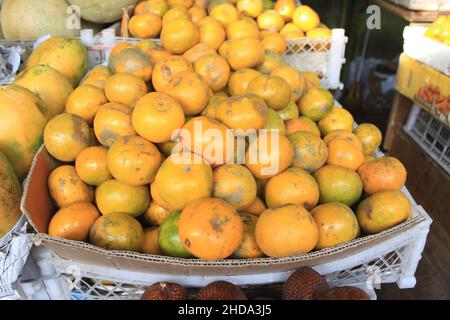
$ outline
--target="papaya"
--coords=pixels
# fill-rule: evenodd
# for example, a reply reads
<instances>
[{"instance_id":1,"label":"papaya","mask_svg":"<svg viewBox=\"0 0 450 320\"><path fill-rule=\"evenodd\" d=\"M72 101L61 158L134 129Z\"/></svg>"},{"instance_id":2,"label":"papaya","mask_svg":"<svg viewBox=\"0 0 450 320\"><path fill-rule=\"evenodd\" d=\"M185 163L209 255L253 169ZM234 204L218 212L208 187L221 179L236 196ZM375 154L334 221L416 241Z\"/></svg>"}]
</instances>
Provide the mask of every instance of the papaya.
<instances>
[{"instance_id":1,"label":"papaya","mask_svg":"<svg viewBox=\"0 0 450 320\"><path fill-rule=\"evenodd\" d=\"M21 215L20 206L20 202L22 190L19 182L13 168L6 157L0 152L0 238L2 238L5 234L9 232L19 219Z\"/></svg>"}]
</instances>

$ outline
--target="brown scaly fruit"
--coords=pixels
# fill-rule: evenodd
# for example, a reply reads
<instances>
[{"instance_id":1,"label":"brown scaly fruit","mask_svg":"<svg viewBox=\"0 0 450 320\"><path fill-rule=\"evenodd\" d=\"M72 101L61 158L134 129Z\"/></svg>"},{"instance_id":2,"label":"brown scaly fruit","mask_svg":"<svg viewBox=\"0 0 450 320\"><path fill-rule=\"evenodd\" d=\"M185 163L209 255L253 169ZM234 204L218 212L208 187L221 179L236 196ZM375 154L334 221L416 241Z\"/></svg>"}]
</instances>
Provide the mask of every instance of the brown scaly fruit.
<instances>
[{"instance_id":1,"label":"brown scaly fruit","mask_svg":"<svg viewBox=\"0 0 450 320\"><path fill-rule=\"evenodd\" d=\"M322 292L319 297L319 300L370 300L369 296L362 290L358 288L354 287L346 286L338 287L332 288Z\"/></svg>"},{"instance_id":2,"label":"brown scaly fruit","mask_svg":"<svg viewBox=\"0 0 450 320\"><path fill-rule=\"evenodd\" d=\"M243 291L239 288L233 284L225 281L217 281L212 283L201 289L197 296L197 300L247 300L247 297Z\"/></svg>"},{"instance_id":3,"label":"brown scaly fruit","mask_svg":"<svg viewBox=\"0 0 450 320\"><path fill-rule=\"evenodd\" d=\"M287 280L284 285L282 295L282 300L314 300L318 298L321 292L328 289L329 287L327 283L323 277L318 273L309 267L302 267L291 275Z\"/></svg>"},{"instance_id":4,"label":"brown scaly fruit","mask_svg":"<svg viewBox=\"0 0 450 320\"><path fill-rule=\"evenodd\" d=\"M147 288L141 298L141 300L187 300L188 296L186 291L184 287L175 283L159 282L154 284Z\"/></svg>"}]
</instances>

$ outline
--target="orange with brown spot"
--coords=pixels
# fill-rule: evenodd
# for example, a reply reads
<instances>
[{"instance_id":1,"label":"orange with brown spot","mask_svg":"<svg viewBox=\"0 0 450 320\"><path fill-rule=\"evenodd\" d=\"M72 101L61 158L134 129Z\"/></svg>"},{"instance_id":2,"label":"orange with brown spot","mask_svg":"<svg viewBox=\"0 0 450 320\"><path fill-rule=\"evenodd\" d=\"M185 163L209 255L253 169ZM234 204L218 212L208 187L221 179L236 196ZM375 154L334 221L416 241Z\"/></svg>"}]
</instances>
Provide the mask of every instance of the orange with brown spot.
<instances>
[{"instance_id":1,"label":"orange with brown spot","mask_svg":"<svg viewBox=\"0 0 450 320\"><path fill-rule=\"evenodd\" d=\"M244 237L244 224L237 212L231 205L221 199L211 198L196 200L190 204L182 211L179 223L179 233L181 241L192 254L199 258L209 260L218 260L228 258L241 245Z\"/></svg>"},{"instance_id":2,"label":"orange with brown spot","mask_svg":"<svg viewBox=\"0 0 450 320\"><path fill-rule=\"evenodd\" d=\"M222 57L218 55L214 51L213 53L204 55L197 59L194 65L194 70L199 74L200 74L210 87L212 91L217 92L223 90L227 86L230 75L230 68L226 60Z\"/></svg>"},{"instance_id":3,"label":"orange with brown spot","mask_svg":"<svg viewBox=\"0 0 450 320\"><path fill-rule=\"evenodd\" d=\"M171 56L161 60L161 61L156 64L153 72L152 83L156 91L163 92L165 88L173 77L180 72L185 71L192 71L193 67L190 62L181 56Z\"/></svg>"},{"instance_id":4,"label":"orange with brown spot","mask_svg":"<svg viewBox=\"0 0 450 320\"><path fill-rule=\"evenodd\" d=\"M137 76L130 74L115 74L106 81L105 86L105 92L106 96L110 102L118 103L123 104L129 106L134 106L137 100L138 100L147 93L147 86L144 80Z\"/></svg>"},{"instance_id":5,"label":"orange with brown spot","mask_svg":"<svg viewBox=\"0 0 450 320\"><path fill-rule=\"evenodd\" d=\"M110 60L110 66L113 72L121 74L123 73L130 74L140 77L145 81L149 81L151 79L153 70L153 62L150 57L150 56L138 49L133 47L134 48L128 48L121 51Z\"/></svg>"},{"instance_id":6,"label":"orange with brown spot","mask_svg":"<svg viewBox=\"0 0 450 320\"><path fill-rule=\"evenodd\" d=\"M255 236L255 232L256 224L258 219L257 216L247 213L240 213L240 217L242 218L244 225L244 237L242 243L237 250L233 253L233 257L239 259L251 259L264 257L264 253L260 250L256 242Z\"/></svg>"}]
</instances>

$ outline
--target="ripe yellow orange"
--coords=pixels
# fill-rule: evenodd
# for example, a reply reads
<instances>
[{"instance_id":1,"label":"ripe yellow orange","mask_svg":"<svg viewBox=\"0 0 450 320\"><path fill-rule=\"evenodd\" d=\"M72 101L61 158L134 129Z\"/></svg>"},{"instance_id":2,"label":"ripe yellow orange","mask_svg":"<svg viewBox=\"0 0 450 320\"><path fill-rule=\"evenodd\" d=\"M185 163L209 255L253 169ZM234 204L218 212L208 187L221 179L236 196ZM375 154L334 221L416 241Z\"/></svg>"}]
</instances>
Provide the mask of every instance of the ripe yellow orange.
<instances>
[{"instance_id":1,"label":"ripe yellow orange","mask_svg":"<svg viewBox=\"0 0 450 320\"><path fill-rule=\"evenodd\" d=\"M155 65L153 74L152 81L153 86L156 91L163 92L165 88L173 77L178 73L184 71L194 71L191 63L181 56L171 56L163 59Z\"/></svg>"},{"instance_id":2,"label":"ripe yellow orange","mask_svg":"<svg viewBox=\"0 0 450 320\"><path fill-rule=\"evenodd\" d=\"M380 130L374 125L369 123L361 123L354 131L355 135L359 138L362 144L363 150L364 155L371 155L380 147L382 140L382 134Z\"/></svg>"},{"instance_id":3,"label":"ripe yellow orange","mask_svg":"<svg viewBox=\"0 0 450 320\"><path fill-rule=\"evenodd\" d=\"M240 216L243 221L244 225L244 235L243 240L241 244L237 250L233 253L233 257L239 259L243 259L260 258L264 256L264 254L259 248L256 242L255 235L255 231L257 220L257 216L247 213L240 213Z\"/></svg>"},{"instance_id":4,"label":"ripe yellow orange","mask_svg":"<svg viewBox=\"0 0 450 320\"><path fill-rule=\"evenodd\" d=\"M163 25L163 26L169 23L174 20L181 18L185 19L190 20L190 14L188 10L184 7L180 6L176 6L176 7L171 8L164 14L162 19Z\"/></svg>"},{"instance_id":5,"label":"ripe yellow orange","mask_svg":"<svg viewBox=\"0 0 450 320\"><path fill-rule=\"evenodd\" d=\"M64 113L55 117L48 122L44 130L44 143L48 152L55 158L61 161L68 162L74 161L79 153L90 145L90 132L88 124L80 117L76 115L68 113Z\"/></svg>"},{"instance_id":6,"label":"ripe yellow orange","mask_svg":"<svg viewBox=\"0 0 450 320\"><path fill-rule=\"evenodd\" d=\"M57 168L51 172L48 178L48 184L49 192L51 197L59 208L63 208L78 202L85 202L89 203L93 202L94 195L92 186L90 186L83 182L77 174L75 167L70 165L64 165Z\"/></svg>"},{"instance_id":7,"label":"ripe yellow orange","mask_svg":"<svg viewBox=\"0 0 450 320\"><path fill-rule=\"evenodd\" d=\"M238 11L246 16L248 16L254 18L258 17L264 10L264 7L263 0L238 0L237 3L237 7Z\"/></svg>"},{"instance_id":8,"label":"ripe yellow orange","mask_svg":"<svg viewBox=\"0 0 450 320\"><path fill-rule=\"evenodd\" d=\"M283 18L286 22L292 21L292 17L296 8L296 4L295 0L277 0L274 6L274 10L278 12Z\"/></svg>"},{"instance_id":9,"label":"ripe yellow orange","mask_svg":"<svg viewBox=\"0 0 450 320\"><path fill-rule=\"evenodd\" d=\"M100 143L104 146L108 147L112 145L118 138L136 134L136 132L132 125L131 120L132 109L128 106L116 103L109 103L100 107L94 119L94 129L95 135Z\"/></svg>"},{"instance_id":10,"label":"ripe yellow orange","mask_svg":"<svg viewBox=\"0 0 450 320\"><path fill-rule=\"evenodd\" d=\"M146 211L144 213L144 217L146 221L152 225L157 226L158 226L172 213L160 206L157 202L153 200L150 204Z\"/></svg>"},{"instance_id":11,"label":"ripe yellow orange","mask_svg":"<svg viewBox=\"0 0 450 320\"><path fill-rule=\"evenodd\" d=\"M233 70L237 70L247 68L252 68L257 66L263 62L265 50L260 40L252 37L246 37L230 41L227 48L225 52L225 57Z\"/></svg>"},{"instance_id":12,"label":"ripe yellow orange","mask_svg":"<svg viewBox=\"0 0 450 320\"><path fill-rule=\"evenodd\" d=\"M102 89L88 84L84 84L76 88L69 96L66 103L66 112L77 115L87 122L88 124L92 124L94 118L96 113L100 107L107 102L107 98L104 93Z\"/></svg>"},{"instance_id":13,"label":"ripe yellow orange","mask_svg":"<svg viewBox=\"0 0 450 320\"><path fill-rule=\"evenodd\" d=\"M244 166L236 164L227 164L216 168L213 173L213 197L223 199L233 206L237 210L241 210L249 206L256 199L257 189L256 182L251 172Z\"/></svg>"},{"instance_id":14,"label":"ripe yellow orange","mask_svg":"<svg viewBox=\"0 0 450 320\"><path fill-rule=\"evenodd\" d=\"M120 182L133 186L145 185L152 182L163 159L161 154L154 144L139 136L129 136L118 139L110 147L107 156L107 161L109 170L113 177Z\"/></svg>"},{"instance_id":15,"label":"ripe yellow orange","mask_svg":"<svg viewBox=\"0 0 450 320\"><path fill-rule=\"evenodd\" d=\"M277 11L273 10L267 10L263 12L263 13L259 15L257 19L258 25L261 30L265 30L275 32L280 32L281 30L284 26L285 22L283 18Z\"/></svg>"},{"instance_id":16,"label":"ripe yellow orange","mask_svg":"<svg viewBox=\"0 0 450 320\"><path fill-rule=\"evenodd\" d=\"M239 13L236 7L230 3L221 3L223 4L218 4L216 5L210 10L209 15L221 23L224 28L227 28L229 24L239 19Z\"/></svg>"},{"instance_id":17,"label":"ripe yellow orange","mask_svg":"<svg viewBox=\"0 0 450 320\"><path fill-rule=\"evenodd\" d=\"M256 241L259 248L269 257L280 258L307 253L314 249L318 240L318 231L316 223L307 210L303 206L295 205L288 205L274 209L268 209L262 213L257 222L255 231Z\"/></svg>"},{"instance_id":18,"label":"ripe yellow orange","mask_svg":"<svg viewBox=\"0 0 450 320\"><path fill-rule=\"evenodd\" d=\"M186 51L183 55L184 58L191 63L195 63L198 59L204 55L211 54L217 54L215 50L207 45L203 43L198 43L190 49Z\"/></svg>"},{"instance_id":19,"label":"ripe yellow orange","mask_svg":"<svg viewBox=\"0 0 450 320\"><path fill-rule=\"evenodd\" d=\"M356 171L364 162L364 155L361 149L359 148L353 143L349 141L345 140L336 139L329 142L328 145L328 155L327 164L341 166Z\"/></svg>"},{"instance_id":20,"label":"ripe yellow orange","mask_svg":"<svg viewBox=\"0 0 450 320\"><path fill-rule=\"evenodd\" d=\"M271 51L279 53L281 55L285 53L287 46L285 39L278 33L271 33L266 35L265 35L262 40L262 44L266 52L267 51Z\"/></svg>"},{"instance_id":21,"label":"ripe yellow orange","mask_svg":"<svg viewBox=\"0 0 450 320\"><path fill-rule=\"evenodd\" d=\"M194 6L189 9L189 14L190 12L191 19L194 24L198 25L201 20L207 16L207 14L205 10L199 7L195 6Z\"/></svg>"},{"instance_id":22,"label":"ripe yellow orange","mask_svg":"<svg viewBox=\"0 0 450 320\"><path fill-rule=\"evenodd\" d=\"M291 99L292 90L288 82L284 79L280 77L276 76L261 75L252 80L249 85L247 91L250 94L254 94L259 96L264 99L268 107L276 110L280 110L286 107Z\"/></svg>"},{"instance_id":23,"label":"ripe yellow orange","mask_svg":"<svg viewBox=\"0 0 450 320\"><path fill-rule=\"evenodd\" d=\"M242 69L236 71L232 73L229 79L228 86L228 91L232 96L243 95L247 93L248 86L252 80L261 74L261 73L253 69L246 68Z\"/></svg>"},{"instance_id":24,"label":"ripe yellow orange","mask_svg":"<svg viewBox=\"0 0 450 320\"><path fill-rule=\"evenodd\" d=\"M227 39L229 40L233 40L246 37L250 37L259 38L260 34L260 30L259 30L258 26L254 20L249 18L240 18L242 19L230 23L226 29Z\"/></svg>"},{"instance_id":25,"label":"ripe yellow orange","mask_svg":"<svg viewBox=\"0 0 450 320\"><path fill-rule=\"evenodd\" d=\"M132 36L136 38L144 39L148 39L157 37L160 33L162 28L162 22L161 18L157 14L151 13L144 13L146 14L135 15L130 19L128 25L129 31Z\"/></svg>"},{"instance_id":26,"label":"ripe yellow orange","mask_svg":"<svg viewBox=\"0 0 450 320\"><path fill-rule=\"evenodd\" d=\"M294 68L287 65L282 65L277 68L271 72L271 75L274 76L280 77L287 81L291 87L292 91L292 97L291 97L294 101L298 101L303 95L306 89L306 83L304 79L300 74L297 69Z\"/></svg>"},{"instance_id":27,"label":"ripe yellow orange","mask_svg":"<svg viewBox=\"0 0 450 320\"><path fill-rule=\"evenodd\" d=\"M201 20L198 25L200 34L200 43L203 43L217 50L222 44L225 41L226 35L224 28L221 23L212 17L208 16Z\"/></svg>"},{"instance_id":28,"label":"ripe yellow orange","mask_svg":"<svg viewBox=\"0 0 450 320\"><path fill-rule=\"evenodd\" d=\"M154 143L161 143L170 141L174 137L176 133L175 131L181 128L185 122L185 118L183 110L180 104L173 98L165 94L157 92L151 92L143 97L136 103L131 120L134 128L139 135Z\"/></svg>"},{"instance_id":29,"label":"ripe yellow orange","mask_svg":"<svg viewBox=\"0 0 450 320\"><path fill-rule=\"evenodd\" d=\"M224 89L228 83L230 75L230 67L225 59L219 55L214 52L214 53L201 56L194 64L194 69L208 84L212 91L216 92Z\"/></svg>"},{"instance_id":30,"label":"ripe yellow orange","mask_svg":"<svg viewBox=\"0 0 450 320\"><path fill-rule=\"evenodd\" d=\"M336 130L344 130L349 132L353 132L354 119L350 112L343 108L333 108L325 117L318 122L318 125L322 135L324 137L329 133Z\"/></svg>"},{"instance_id":31,"label":"ripe yellow orange","mask_svg":"<svg viewBox=\"0 0 450 320\"><path fill-rule=\"evenodd\" d=\"M231 205L221 199L213 198L208 198L195 201L190 204L182 211L179 223L179 234L181 241L192 254L200 259L215 260L224 259L230 256L242 243L244 236L244 224L237 212Z\"/></svg>"},{"instance_id":32,"label":"ripe yellow orange","mask_svg":"<svg viewBox=\"0 0 450 320\"><path fill-rule=\"evenodd\" d=\"M198 29L196 25L191 21L187 19L183 18L178 18L164 24L160 35L161 43L165 49L174 54L182 54L191 48L200 41L200 34Z\"/></svg>"},{"instance_id":33,"label":"ripe yellow orange","mask_svg":"<svg viewBox=\"0 0 450 320\"><path fill-rule=\"evenodd\" d=\"M111 102L123 104L131 107L143 96L147 93L147 86L144 80L137 76L130 74L117 74L112 76L106 81L104 90L107 98Z\"/></svg>"},{"instance_id":34,"label":"ripe yellow orange","mask_svg":"<svg viewBox=\"0 0 450 320\"><path fill-rule=\"evenodd\" d=\"M107 163L107 153L108 149L102 146L93 146L85 149L79 153L76 159L75 165L76 171L81 180L90 185L99 185L103 182L112 178L112 176L109 171Z\"/></svg>"},{"instance_id":35,"label":"ripe yellow orange","mask_svg":"<svg viewBox=\"0 0 450 320\"><path fill-rule=\"evenodd\" d=\"M320 18L318 14L310 7L306 5L300 5L302 6L297 7L293 14L293 21L303 32L307 32L315 28L319 27L320 23Z\"/></svg>"},{"instance_id":36,"label":"ripe yellow orange","mask_svg":"<svg viewBox=\"0 0 450 320\"><path fill-rule=\"evenodd\" d=\"M142 1L136 5L134 12L135 15L150 13L152 13L158 15L159 17L163 17L163 15L167 12L169 8L168 4L166 0L145 0L147 1Z\"/></svg>"}]
</instances>

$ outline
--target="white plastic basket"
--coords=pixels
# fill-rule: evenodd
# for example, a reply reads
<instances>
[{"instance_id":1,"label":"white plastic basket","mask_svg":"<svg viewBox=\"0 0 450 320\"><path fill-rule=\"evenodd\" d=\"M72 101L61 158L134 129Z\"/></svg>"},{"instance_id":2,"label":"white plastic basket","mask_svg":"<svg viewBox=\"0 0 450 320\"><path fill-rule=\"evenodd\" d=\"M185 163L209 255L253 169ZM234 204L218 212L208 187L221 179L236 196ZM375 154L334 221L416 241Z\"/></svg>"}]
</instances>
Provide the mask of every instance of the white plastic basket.
<instances>
[{"instance_id":1,"label":"white plastic basket","mask_svg":"<svg viewBox=\"0 0 450 320\"><path fill-rule=\"evenodd\" d=\"M289 276L291 272L282 272L237 276L193 276L143 273L120 269L107 268L59 259L49 250L44 247L34 247L32 253L33 261L39 269L40 277L23 281L19 285L19 291L22 299L91 300L122 300L139 299L145 287L159 281L177 282L187 287L201 287L215 280L226 280L241 286L261 284L279 283L285 281ZM411 288L415 286L416 282L414 275L426 242L431 220L421 206L415 205L414 210L414 218L418 223L415 227L395 237L379 242L370 249L352 253L339 259L322 264L311 266L326 277L331 286L337 286L350 285L359 287L365 290L375 299L373 289L384 283L397 283L400 288Z\"/></svg>"},{"instance_id":2,"label":"white plastic basket","mask_svg":"<svg viewBox=\"0 0 450 320\"><path fill-rule=\"evenodd\" d=\"M419 105L415 104L409 115L408 121L404 127L405 132L423 149L425 153L433 159L450 175L450 128L440 121L434 118L432 114L422 109Z\"/></svg>"},{"instance_id":3,"label":"white plastic basket","mask_svg":"<svg viewBox=\"0 0 450 320\"><path fill-rule=\"evenodd\" d=\"M427 29L426 27L414 26L406 26L403 33L404 41L404 53L412 58L429 66L449 76L450 76L450 46L425 37L424 35Z\"/></svg>"}]
</instances>

